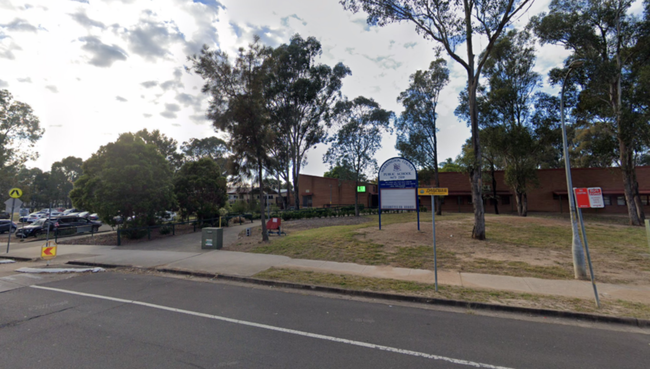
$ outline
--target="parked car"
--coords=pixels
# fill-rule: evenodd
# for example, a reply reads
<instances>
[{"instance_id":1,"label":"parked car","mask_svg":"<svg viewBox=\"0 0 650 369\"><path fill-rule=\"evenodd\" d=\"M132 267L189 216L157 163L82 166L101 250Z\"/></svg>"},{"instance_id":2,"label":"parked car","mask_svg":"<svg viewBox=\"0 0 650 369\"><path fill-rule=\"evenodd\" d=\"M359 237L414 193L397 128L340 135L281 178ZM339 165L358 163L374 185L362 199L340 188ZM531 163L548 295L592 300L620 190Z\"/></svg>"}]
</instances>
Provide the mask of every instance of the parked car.
<instances>
[{"instance_id":1,"label":"parked car","mask_svg":"<svg viewBox=\"0 0 650 369\"><path fill-rule=\"evenodd\" d=\"M68 215L72 213L76 213L80 212L80 210L75 208L69 208L71 209L66 209L63 213L65 214L63 215Z\"/></svg>"},{"instance_id":2,"label":"parked car","mask_svg":"<svg viewBox=\"0 0 650 369\"><path fill-rule=\"evenodd\" d=\"M98 221L99 219L99 217L97 213L93 213L89 215L88 219L94 221Z\"/></svg>"},{"instance_id":3,"label":"parked car","mask_svg":"<svg viewBox=\"0 0 650 369\"><path fill-rule=\"evenodd\" d=\"M9 231L11 233L15 232L18 227L16 223L9 220L2 219L1 221L0 219L0 234L2 234Z\"/></svg>"},{"instance_id":4,"label":"parked car","mask_svg":"<svg viewBox=\"0 0 650 369\"><path fill-rule=\"evenodd\" d=\"M88 230L94 232L98 231L102 224L101 222L94 222L87 219L74 216L63 216L55 219L53 218L47 219L43 218L36 221L31 225L23 227L16 231L16 237L24 238L32 236L35 237L48 231L53 232L59 229L59 230L73 227L79 227L90 226Z\"/></svg>"},{"instance_id":5,"label":"parked car","mask_svg":"<svg viewBox=\"0 0 650 369\"><path fill-rule=\"evenodd\" d=\"M39 213L32 213L28 215L19 219L20 222L25 223L32 223L37 220L45 217L45 214Z\"/></svg>"},{"instance_id":6,"label":"parked car","mask_svg":"<svg viewBox=\"0 0 650 369\"><path fill-rule=\"evenodd\" d=\"M101 222L89 220L89 219L76 216L62 216L57 219L58 227L60 229L72 227L80 227L91 226L93 232L97 232L102 225Z\"/></svg>"},{"instance_id":7,"label":"parked car","mask_svg":"<svg viewBox=\"0 0 650 369\"><path fill-rule=\"evenodd\" d=\"M8 219L10 218L10 214L6 212L0 212L0 219Z\"/></svg>"},{"instance_id":8,"label":"parked car","mask_svg":"<svg viewBox=\"0 0 650 369\"><path fill-rule=\"evenodd\" d=\"M78 217L87 218L90 214L89 212L85 211L83 212L81 212L77 214Z\"/></svg>"}]
</instances>

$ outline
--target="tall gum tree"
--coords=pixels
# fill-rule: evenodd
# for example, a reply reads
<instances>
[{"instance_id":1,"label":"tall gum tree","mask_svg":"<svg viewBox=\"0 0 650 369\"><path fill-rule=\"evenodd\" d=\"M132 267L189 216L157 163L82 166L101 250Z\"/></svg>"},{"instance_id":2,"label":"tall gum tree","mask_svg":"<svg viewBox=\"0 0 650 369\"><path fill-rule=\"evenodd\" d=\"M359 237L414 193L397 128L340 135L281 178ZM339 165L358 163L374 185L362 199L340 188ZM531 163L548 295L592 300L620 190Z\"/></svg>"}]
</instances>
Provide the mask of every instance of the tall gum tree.
<instances>
[{"instance_id":1,"label":"tall gum tree","mask_svg":"<svg viewBox=\"0 0 650 369\"><path fill-rule=\"evenodd\" d=\"M383 133L392 133L390 124L394 116L393 112L381 109L380 105L372 99L361 96L351 101L347 100L339 101L334 108L334 119L339 123L340 127L337 132L331 140L332 144L324 156L324 162L329 163L332 169L337 166L341 166L351 171L357 187L362 176L372 168L373 173L377 173L377 163L375 157L376 152L380 149ZM359 216L358 197L358 192L355 191L355 216Z\"/></svg>"},{"instance_id":2,"label":"tall gum tree","mask_svg":"<svg viewBox=\"0 0 650 369\"><path fill-rule=\"evenodd\" d=\"M630 74L640 38L640 22L634 17L627 14L633 1L629 0L613 0L609 1L593 0L553 0L549 7L549 13L534 17L531 22L542 43L560 44L573 53L565 62L568 67L573 61L581 61L582 65L577 72L578 76L577 81L582 87L578 109L589 119L607 129L605 134L616 137L619 163L621 171L630 224L641 225L645 217L639 196L635 167L635 140L639 135L639 130L647 126L647 119L640 122L630 118L633 112L628 103L628 94L633 89L623 89ZM550 73L558 81L567 72L556 69Z\"/></svg>"},{"instance_id":3,"label":"tall gum tree","mask_svg":"<svg viewBox=\"0 0 650 369\"><path fill-rule=\"evenodd\" d=\"M482 166L476 94L482 69L495 43L502 33L511 23L514 17L524 12L535 0L450 0L446 1L438 0L340 0L343 7L354 12L362 10L369 14L367 20L369 24L382 26L390 23L406 21L414 25L417 32L427 39L432 40L438 44L437 50L444 50L451 58L465 69L467 74L468 98L474 160L470 173L475 223L471 236L475 239L483 240L486 238L483 200L482 195ZM484 50L475 50L476 37L482 37L488 41L479 43L485 45ZM466 49L466 57L462 57L456 48L464 44Z\"/></svg>"},{"instance_id":4,"label":"tall gum tree","mask_svg":"<svg viewBox=\"0 0 650 369\"><path fill-rule=\"evenodd\" d=\"M437 117L436 110L441 91L449 83L449 71L446 67L446 62L443 58L432 61L428 70L419 70L414 74L410 76L410 83L408 88L399 95L398 100L404 106L404 110L395 123L397 134L396 148L402 156L412 161L420 168L432 171L436 187L440 186L438 171L437 136L438 129L436 125ZM441 203L442 199L438 196L436 200L436 207L437 215L441 215L442 211Z\"/></svg>"},{"instance_id":5,"label":"tall gum tree","mask_svg":"<svg viewBox=\"0 0 650 369\"><path fill-rule=\"evenodd\" d=\"M255 41L246 48L240 48L237 56L232 64L227 54L222 51L211 50L205 45L200 54L188 58L193 64L193 70L205 80L202 91L210 96L210 104L207 116L213 123L214 129L228 133L228 143L236 170L241 173L248 173L258 180L260 191L260 211L263 241L269 242L265 219L266 197L263 193L264 186L263 179L264 168L269 165L269 154L275 139L276 126L272 124L268 107L264 97L264 84L268 76L268 61L273 50L259 44L259 37L255 37Z\"/></svg>"},{"instance_id":6,"label":"tall gum tree","mask_svg":"<svg viewBox=\"0 0 650 369\"><path fill-rule=\"evenodd\" d=\"M272 56L269 60L269 72L265 85L265 97L273 120L280 126L277 145L285 146L277 149L278 163L286 162L291 168L291 179L293 183L293 194L295 207L300 208L299 195L299 180L300 170L305 164L306 152L327 139L327 130L330 126L329 115L332 107L341 97L340 91L343 78L351 74L350 69L341 63L331 67L315 62L322 52L320 42L313 37L304 39L296 33L288 43L280 46L273 50Z\"/></svg>"}]
</instances>

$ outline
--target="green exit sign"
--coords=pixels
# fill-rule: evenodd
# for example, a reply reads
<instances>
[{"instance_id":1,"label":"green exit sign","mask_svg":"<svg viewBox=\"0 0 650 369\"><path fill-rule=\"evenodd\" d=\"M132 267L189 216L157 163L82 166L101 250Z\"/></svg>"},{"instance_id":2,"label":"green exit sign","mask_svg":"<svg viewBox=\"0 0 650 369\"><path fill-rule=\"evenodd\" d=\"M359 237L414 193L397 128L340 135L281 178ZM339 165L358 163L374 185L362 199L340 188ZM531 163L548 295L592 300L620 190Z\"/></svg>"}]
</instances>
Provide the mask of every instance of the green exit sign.
<instances>
[{"instance_id":1,"label":"green exit sign","mask_svg":"<svg viewBox=\"0 0 650 369\"><path fill-rule=\"evenodd\" d=\"M365 193L366 191L366 186L357 186L357 192L360 193Z\"/></svg>"}]
</instances>

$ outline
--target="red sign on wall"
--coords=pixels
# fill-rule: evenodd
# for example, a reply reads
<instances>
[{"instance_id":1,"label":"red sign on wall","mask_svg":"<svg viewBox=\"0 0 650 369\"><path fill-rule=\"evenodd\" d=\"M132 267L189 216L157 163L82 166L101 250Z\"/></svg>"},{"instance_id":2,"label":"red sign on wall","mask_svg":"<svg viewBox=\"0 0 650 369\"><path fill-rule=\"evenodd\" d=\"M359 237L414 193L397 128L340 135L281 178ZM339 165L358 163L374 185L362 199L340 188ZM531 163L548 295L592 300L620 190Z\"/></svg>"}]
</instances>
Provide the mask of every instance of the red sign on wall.
<instances>
[{"instance_id":1,"label":"red sign on wall","mask_svg":"<svg viewBox=\"0 0 650 369\"><path fill-rule=\"evenodd\" d=\"M578 208L604 208L604 203L602 193L602 189L599 187L593 187L591 188L574 188L574 191L576 200L576 204Z\"/></svg>"}]
</instances>

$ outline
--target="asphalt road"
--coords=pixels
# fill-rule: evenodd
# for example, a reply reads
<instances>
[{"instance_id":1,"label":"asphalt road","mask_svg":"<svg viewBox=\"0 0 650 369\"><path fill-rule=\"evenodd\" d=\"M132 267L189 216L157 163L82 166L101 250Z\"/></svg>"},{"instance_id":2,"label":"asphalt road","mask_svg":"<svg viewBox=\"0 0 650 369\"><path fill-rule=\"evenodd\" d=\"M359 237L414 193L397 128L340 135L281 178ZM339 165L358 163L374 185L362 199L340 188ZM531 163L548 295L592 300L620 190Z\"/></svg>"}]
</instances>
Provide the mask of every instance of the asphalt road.
<instances>
[{"instance_id":1,"label":"asphalt road","mask_svg":"<svg viewBox=\"0 0 650 369\"><path fill-rule=\"evenodd\" d=\"M461 368L465 367L562 368L647 368L650 356L650 332L626 331L547 323L396 305L380 301L371 302L256 287L154 276L107 272L51 282L0 293L0 368L367 368Z\"/></svg>"}]
</instances>

